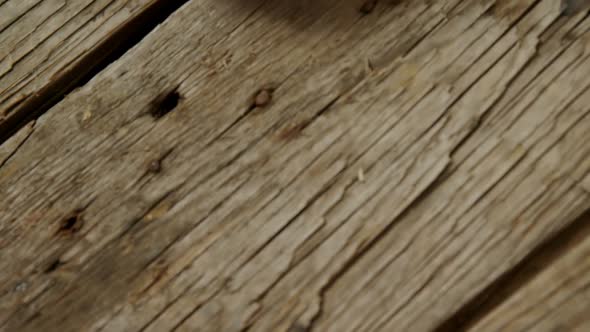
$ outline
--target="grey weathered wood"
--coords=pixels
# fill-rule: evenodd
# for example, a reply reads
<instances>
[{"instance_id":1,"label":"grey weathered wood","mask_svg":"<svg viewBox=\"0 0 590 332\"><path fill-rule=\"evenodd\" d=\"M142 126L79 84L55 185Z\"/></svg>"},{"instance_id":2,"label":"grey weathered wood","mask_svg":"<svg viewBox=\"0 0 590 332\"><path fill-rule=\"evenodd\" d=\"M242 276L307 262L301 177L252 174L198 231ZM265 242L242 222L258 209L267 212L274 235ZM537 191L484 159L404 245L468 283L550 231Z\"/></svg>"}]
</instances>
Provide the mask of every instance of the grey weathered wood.
<instances>
[{"instance_id":1,"label":"grey weathered wood","mask_svg":"<svg viewBox=\"0 0 590 332\"><path fill-rule=\"evenodd\" d=\"M553 234L566 228L581 211L590 208L590 145L590 86L587 31L590 21L582 13L570 18L559 17L560 1L456 1L380 3L369 16L359 14L361 1L324 0L319 2L202 0L190 2L139 45L6 144L0 174L0 248L5 259L0 260L0 327L7 331L165 331L169 330L278 331L314 328L319 331L432 330ZM175 89L182 96L177 107L165 116L154 119L154 100ZM262 89L273 90L271 103L254 108L253 96Z\"/></svg>"},{"instance_id":2,"label":"grey weathered wood","mask_svg":"<svg viewBox=\"0 0 590 332\"><path fill-rule=\"evenodd\" d=\"M59 0L9 0L0 2L0 129L8 130L8 123L35 111L46 101L66 92L68 86L84 75L112 51L121 40L112 40L95 54L91 53L105 41L131 20L162 1L152 0L77 0L73 1Z\"/></svg>"}]
</instances>

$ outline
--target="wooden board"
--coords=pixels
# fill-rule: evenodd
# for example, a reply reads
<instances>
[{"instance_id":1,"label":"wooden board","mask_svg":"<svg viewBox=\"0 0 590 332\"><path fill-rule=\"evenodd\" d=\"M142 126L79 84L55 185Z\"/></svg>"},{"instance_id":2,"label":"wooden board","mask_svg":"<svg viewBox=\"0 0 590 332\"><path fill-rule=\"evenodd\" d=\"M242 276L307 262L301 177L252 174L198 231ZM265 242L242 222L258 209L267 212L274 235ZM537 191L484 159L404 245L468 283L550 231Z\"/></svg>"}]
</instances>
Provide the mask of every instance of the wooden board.
<instances>
[{"instance_id":1,"label":"wooden board","mask_svg":"<svg viewBox=\"0 0 590 332\"><path fill-rule=\"evenodd\" d=\"M191 1L122 58L5 143L0 153L0 251L0 328L9 331L165 331L169 330L272 331L433 330L445 322L499 277L511 270L539 245L566 229L590 204L590 110L588 36L589 21L583 13L568 18L560 17L560 1L423 1L379 4L369 13L362 1L202 1Z\"/></svg>"},{"instance_id":2,"label":"wooden board","mask_svg":"<svg viewBox=\"0 0 590 332\"><path fill-rule=\"evenodd\" d=\"M520 289L515 292L503 303L472 327L472 331L590 331L589 304L590 298L590 240L588 236L590 229L590 213L579 222L585 226L575 234L567 242L561 240L560 244L567 243L567 251L553 262Z\"/></svg>"},{"instance_id":3,"label":"wooden board","mask_svg":"<svg viewBox=\"0 0 590 332\"><path fill-rule=\"evenodd\" d=\"M148 25L150 20L156 20L160 13L166 13L183 1L135 0L117 0L113 1L101 0L7 0L0 2L0 139L4 138L19 122L60 98L82 80L107 58L136 36L141 27Z\"/></svg>"}]
</instances>

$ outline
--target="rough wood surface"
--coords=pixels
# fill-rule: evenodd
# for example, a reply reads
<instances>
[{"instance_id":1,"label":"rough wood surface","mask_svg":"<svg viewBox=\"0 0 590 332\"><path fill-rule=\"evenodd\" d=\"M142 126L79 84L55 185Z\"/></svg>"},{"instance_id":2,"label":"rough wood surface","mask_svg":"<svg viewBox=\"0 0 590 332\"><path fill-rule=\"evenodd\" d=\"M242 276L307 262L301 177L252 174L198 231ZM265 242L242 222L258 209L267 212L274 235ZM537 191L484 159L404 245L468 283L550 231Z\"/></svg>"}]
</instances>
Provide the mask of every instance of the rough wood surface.
<instances>
[{"instance_id":1,"label":"rough wood surface","mask_svg":"<svg viewBox=\"0 0 590 332\"><path fill-rule=\"evenodd\" d=\"M423 1L379 2L372 12L360 1L192 0L131 51L6 143L0 151L0 251L0 328L9 331L286 331L427 331L437 328L545 241L568 227L581 212L590 208L590 98L589 20L584 13L561 18L559 0L485 1Z\"/></svg>"},{"instance_id":2,"label":"rough wood surface","mask_svg":"<svg viewBox=\"0 0 590 332\"><path fill-rule=\"evenodd\" d=\"M0 0L0 130L8 131L8 125L4 126L4 122L16 122L15 118L21 118L34 112L46 102L65 93L69 85L73 84L117 48L118 44L125 43L130 34L123 34L113 41L109 39L121 28L152 7L161 7L162 0L77 0L73 1L61 0ZM133 30L128 25L126 30Z\"/></svg>"},{"instance_id":3,"label":"rough wood surface","mask_svg":"<svg viewBox=\"0 0 590 332\"><path fill-rule=\"evenodd\" d=\"M561 331L590 331L589 303L590 299L590 238L587 231L573 237L572 241L573 245L566 253L554 262L546 267L544 271L538 275L521 289L510 296L510 298L470 329L474 331L546 331L550 332ZM580 222L590 225L590 213Z\"/></svg>"}]
</instances>

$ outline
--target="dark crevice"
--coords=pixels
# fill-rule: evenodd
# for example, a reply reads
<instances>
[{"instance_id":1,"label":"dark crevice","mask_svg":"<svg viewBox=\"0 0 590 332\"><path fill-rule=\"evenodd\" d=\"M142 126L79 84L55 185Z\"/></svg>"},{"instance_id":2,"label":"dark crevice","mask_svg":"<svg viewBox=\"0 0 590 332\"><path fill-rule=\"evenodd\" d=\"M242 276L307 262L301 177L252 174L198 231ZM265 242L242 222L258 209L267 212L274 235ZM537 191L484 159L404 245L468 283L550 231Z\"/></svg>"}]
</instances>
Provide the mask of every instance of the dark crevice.
<instances>
[{"instance_id":1,"label":"dark crevice","mask_svg":"<svg viewBox=\"0 0 590 332\"><path fill-rule=\"evenodd\" d=\"M54 259L56 260L51 261L43 271L43 273L47 274L51 273L55 271L63 265L65 264L59 259Z\"/></svg>"},{"instance_id":2,"label":"dark crevice","mask_svg":"<svg viewBox=\"0 0 590 332\"><path fill-rule=\"evenodd\" d=\"M2 144L27 123L38 118L54 106L64 99L64 97L77 88L84 85L108 66L120 58L173 13L190 0L156 0L146 9L117 28L93 48L70 66L54 76L53 80L46 86L13 107L8 113L6 120L0 123L0 144Z\"/></svg>"},{"instance_id":3,"label":"dark crevice","mask_svg":"<svg viewBox=\"0 0 590 332\"><path fill-rule=\"evenodd\" d=\"M377 5L377 0L366 0L361 6L359 9L359 12L364 15L367 15L372 13L375 9Z\"/></svg>"},{"instance_id":4,"label":"dark crevice","mask_svg":"<svg viewBox=\"0 0 590 332\"><path fill-rule=\"evenodd\" d=\"M82 210L76 210L62 220L56 233L56 235L67 236L71 236L79 232L82 228L84 224L82 214Z\"/></svg>"},{"instance_id":5,"label":"dark crevice","mask_svg":"<svg viewBox=\"0 0 590 332\"><path fill-rule=\"evenodd\" d=\"M466 331L484 318L496 308L507 300L520 289L549 267L556 261L590 235L590 208L574 220L568 227L550 237L538 246L511 269L507 271L472 299L462 306L462 308L436 328L434 332L445 332Z\"/></svg>"},{"instance_id":6,"label":"dark crevice","mask_svg":"<svg viewBox=\"0 0 590 332\"><path fill-rule=\"evenodd\" d=\"M176 108L180 102L182 97L178 91L178 87L176 87L167 91L166 91L160 95L152 102L152 106L150 112L153 118L158 119L164 116Z\"/></svg>"},{"instance_id":7,"label":"dark crevice","mask_svg":"<svg viewBox=\"0 0 590 332\"><path fill-rule=\"evenodd\" d=\"M84 219L82 215L84 209L77 209L65 217L60 223L56 233L54 233L58 236L71 236L77 233L81 230L84 225Z\"/></svg>"}]
</instances>

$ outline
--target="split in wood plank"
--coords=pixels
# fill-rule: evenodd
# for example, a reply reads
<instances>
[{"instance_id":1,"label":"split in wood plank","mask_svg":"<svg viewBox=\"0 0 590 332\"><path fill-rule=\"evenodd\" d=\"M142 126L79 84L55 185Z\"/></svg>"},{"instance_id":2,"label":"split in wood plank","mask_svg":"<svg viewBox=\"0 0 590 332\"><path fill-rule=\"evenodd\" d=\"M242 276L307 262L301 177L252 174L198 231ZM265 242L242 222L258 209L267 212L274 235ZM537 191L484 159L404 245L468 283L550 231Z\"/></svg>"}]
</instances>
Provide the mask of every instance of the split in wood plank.
<instances>
[{"instance_id":1,"label":"split in wood plank","mask_svg":"<svg viewBox=\"0 0 590 332\"><path fill-rule=\"evenodd\" d=\"M78 0L74 1L58 0L9 0L0 2L0 142L6 139L27 119L34 118L58 101L66 94L89 79L99 70L124 52L187 0L113 0Z\"/></svg>"},{"instance_id":2,"label":"split in wood plank","mask_svg":"<svg viewBox=\"0 0 590 332\"><path fill-rule=\"evenodd\" d=\"M558 251L565 253L560 256L549 257L544 253L540 253L538 259L530 264L540 264L544 269L531 280L515 292L503 303L476 324L469 329L473 331L537 331L541 332L570 331L590 331L590 318L588 314L588 305L590 301L590 236L590 213L586 213L578 222L580 226L575 229L576 233L571 233L568 239L561 239L560 245L565 247ZM556 260L549 265L544 265L547 259ZM537 265L528 269L540 269Z\"/></svg>"}]
</instances>

